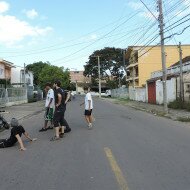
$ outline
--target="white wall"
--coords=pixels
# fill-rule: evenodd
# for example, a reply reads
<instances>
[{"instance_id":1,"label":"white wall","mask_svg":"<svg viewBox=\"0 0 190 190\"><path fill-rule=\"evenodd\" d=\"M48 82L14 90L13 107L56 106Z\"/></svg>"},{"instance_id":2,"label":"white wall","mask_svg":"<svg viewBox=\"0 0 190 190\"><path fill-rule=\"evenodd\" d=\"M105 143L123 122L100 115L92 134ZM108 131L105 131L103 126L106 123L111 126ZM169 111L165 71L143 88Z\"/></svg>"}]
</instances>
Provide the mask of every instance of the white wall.
<instances>
[{"instance_id":1,"label":"white wall","mask_svg":"<svg viewBox=\"0 0 190 190\"><path fill-rule=\"evenodd\" d=\"M146 102L146 88L137 88L135 89L136 93L135 91L136 98L134 99L137 101Z\"/></svg>"},{"instance_id":2,"label":"white wall","mask_svg":"<svg viewBox=\"0 0 190 190\"><path fill-rule=\"evenodd\" d=\"M19 67L15 68L12 68L11 71L11 84L16 83L21 83L21 78L20 80L21 75L20 77L20 72L21 68L17 68Z\"/></svg>"},{"instance_id":3,"label":"white wall","mask_svg":"<svg viewBox=\"0 0 190 190\"><path fill-rule=\"evenodd\" d=\"M129 93L128 88L124 87L126 88L122 87L117 89L112 89L111 92L111 97L128 98L129 98Z\"/></svg>"},{"instance_id":4,"label":"white wall","mask_svg":"<svg viewBox=\"0 0 190 190\"><path fill-rule=\"evenodd\" d=\"M146 102L147 93L146 88L137 88L129 87L129 96L130 100L138 101L141 102L139 101L143 102Z\"/></svg>"},{"instance_id":5,"label":"white wall","mask_svg":"<svg viewBox=\"0 0 190 190\"><path fill-rule=\"evenodd\" d=\"M11 71L11 84L13 84L18 83L16 84L24 83L23 79L23 75L22 72L23 74L22 68L18 68L19 67L15 68L12 68ZM26 84L29 86L33 86L33 79L34 81L33 73L29 71L28 71L25 76Z\"/></svg>"},{"instance_id":6,"label":"white wall","mask_svg":"<svg viewBox=\"0 0 190 190\"><path fill-rule=\"evenodd\" d=\"M173 101L176 100L176 79L174 78L170 79L172 80L167 80L167 84L166 82L167 88L167 101L168 103ZM163 82L161 81L156 81L156 100L157 104L163 104Z\"/></svg>"}]
</instances>

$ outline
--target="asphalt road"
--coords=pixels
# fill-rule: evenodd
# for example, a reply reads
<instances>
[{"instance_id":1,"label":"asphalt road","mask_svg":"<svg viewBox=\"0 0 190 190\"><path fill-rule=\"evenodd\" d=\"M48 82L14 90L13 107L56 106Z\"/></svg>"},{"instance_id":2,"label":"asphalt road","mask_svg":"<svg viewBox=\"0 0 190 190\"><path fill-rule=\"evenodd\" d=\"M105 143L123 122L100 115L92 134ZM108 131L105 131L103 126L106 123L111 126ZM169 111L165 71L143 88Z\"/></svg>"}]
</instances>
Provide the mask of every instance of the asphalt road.
<instances>
[{"instance_id":1,"label":"asphalt road","mask_svg":"<svg viewBox=\"0 0 190 190\"><path fill-rule=\"evenodd\" d=\"M0 149L0 190L8 190L12 189L17 190L56 190L60 189L69 190L164 190L190 190L190 128L188 125L151 115L147 113L135 110L131 108L113 104L104 100L95 100L95 104L94 115L96 119L93 130L88 130L83 118L83 109L79 105L82 99L78 98L68 105L66 118L72 128L72 132L66 135L62 140L54 142L50 142L50 138L54 135L52 130L41 133L37 132L43 126L43 113L25 119L22 124L32 137L37 137L38 141L32 143L25 141L27 150L24 152L20 152L17 146L7 149ZM3 132L0 136L2 138L7 136L8 132Z\"/></svg>"}]
</instances>

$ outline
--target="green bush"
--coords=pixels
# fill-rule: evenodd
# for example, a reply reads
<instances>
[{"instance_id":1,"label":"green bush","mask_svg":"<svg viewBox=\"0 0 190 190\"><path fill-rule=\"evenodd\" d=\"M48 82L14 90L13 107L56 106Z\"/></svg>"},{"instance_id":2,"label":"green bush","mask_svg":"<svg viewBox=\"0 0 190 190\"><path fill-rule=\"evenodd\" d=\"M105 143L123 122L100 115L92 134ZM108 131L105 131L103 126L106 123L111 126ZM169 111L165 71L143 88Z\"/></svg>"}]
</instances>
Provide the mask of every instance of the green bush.
<instances>
[{"instance_id":1,"label":"green bush","mask_svg":"<svg viewBox=\"0 0 190 190\"><path fill-rule=\"evenodd\" d=\"M32 97L34 98L29 98L28 101L28 103L37 102L37 98Z\"/></svg>"},{"instance_id":2,"label":"green bush","mask_svg":"<svg viewBox=\"0 0 190 190\"><path fill-rule=\"evenodd\" d=\"M185 102L184 104L185 110L186 108L189 112L190 110L190 102Z\"/></svg>"},{"instance_id":3,"label":"green bush","mask_svg":"<svg viewBox=\"0 0 190 190\"><path fill-rule=\"evenodd\" d=\"M178 99L174 101L169 103L168 106L169 108L176 109L185 109L185 107L184 102L179 99Z\"/></svg>"},{"instance_id":4,"label":"green bush","mask_svg":"<svg viewBox=\"0 0 190 190\"><path fill-rule=\"evenodd\" d=\"M189 111L190 111L190 102L183 102L182 100L178 99L174 101L169 103L168 106L169 108L176 109L185 109Z\"/></svg>"}]
</instances>

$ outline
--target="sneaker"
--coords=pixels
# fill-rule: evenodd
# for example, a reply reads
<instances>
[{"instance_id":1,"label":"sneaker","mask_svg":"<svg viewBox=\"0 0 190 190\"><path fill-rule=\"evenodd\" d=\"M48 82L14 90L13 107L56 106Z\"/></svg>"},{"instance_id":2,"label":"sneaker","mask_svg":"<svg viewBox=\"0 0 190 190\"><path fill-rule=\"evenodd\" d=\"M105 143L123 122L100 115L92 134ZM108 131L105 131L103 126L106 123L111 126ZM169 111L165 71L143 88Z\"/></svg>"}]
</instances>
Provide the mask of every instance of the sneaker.
<instances>
[{"instance_id":1,"label":"sneaker","mask_svg":"<svg viewBox=\"0 0 190 190\"><path fill-rule=\"evenodd\" d=\"M88 127L88 129L92 129L92 124L89 124Z\"/></svg>"},{"instance_id":2,"label":"sneaker","mask_svg":"<svg viewBox=\"0 0 190 190\"><path fill-rule=\"evenodd\" d=\"M57 137L55 136L51 138L50 141L53 141L60 140L60 137Z\"/></svg>"},{"instance_id":3,"label":"sneaker","mask_svg":"<svg viewBox=\"0 0 190 190\"><path fill-rule=\"evenodd\" d=\"M60 138L62 138L64 137L64 133L60 133L59 137L60 135Z\"/></svg>"},{"instance_id":4,"label":"sneaker","mask_svg":"<svg viewBox=\"0 0 190 190\"><path fill-rule=\"evenodd\" d=\"M41 132L47 131L47 128L43 128L38 131Z\"/></svg>"}]
</instances>

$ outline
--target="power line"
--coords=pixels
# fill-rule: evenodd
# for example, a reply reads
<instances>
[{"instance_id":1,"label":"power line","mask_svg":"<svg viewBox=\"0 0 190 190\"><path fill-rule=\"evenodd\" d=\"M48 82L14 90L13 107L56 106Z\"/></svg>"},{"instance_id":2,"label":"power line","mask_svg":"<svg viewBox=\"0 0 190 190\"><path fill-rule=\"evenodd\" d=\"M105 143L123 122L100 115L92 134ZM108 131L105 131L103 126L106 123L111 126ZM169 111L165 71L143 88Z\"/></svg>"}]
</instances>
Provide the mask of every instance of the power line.
<instances>
[{"instance_id":1,"label":"power line","mask_svg":"<svg viewBox=\"0 0 190 190\"><path fill-rule=\"evenodd\" d=\"M183 29L180 33L175 33L167 37L164 38L167 39L172 37L176 35L180 35L184 33L186 29L188 29L190 26L189 24L188 26Z\"/></svg>"},{"instance_id":2,"label":"power line","mask_svg":"<svg viewBox=\"0 0 190 190\"><path fill-rule=\"evenodd\" d=\"M78 50L73 53L70 54L66 56L53 61L54 62L56 62L63 59L71 56L74 55L79 52L82 51L87 48L99 41L103 39L108 35L114 31L122 25L127 22L139 13L140 12L138 12L134 14L122 23L117 26L113 29L104 35L100 38L98 39L94 42Z\"/></svg>"},{"instance_id":3,"label":"power line","mask_svg":"<svg viewBox=\"0 0 190 190\"><path fill-rule=\"evenodd\" d=\"M142 3L151 14L157 21L158 19L152 12L145 3L141 0L140 0Z\"/></svg>"}]
</instances>

